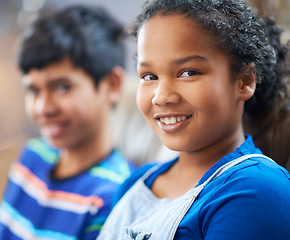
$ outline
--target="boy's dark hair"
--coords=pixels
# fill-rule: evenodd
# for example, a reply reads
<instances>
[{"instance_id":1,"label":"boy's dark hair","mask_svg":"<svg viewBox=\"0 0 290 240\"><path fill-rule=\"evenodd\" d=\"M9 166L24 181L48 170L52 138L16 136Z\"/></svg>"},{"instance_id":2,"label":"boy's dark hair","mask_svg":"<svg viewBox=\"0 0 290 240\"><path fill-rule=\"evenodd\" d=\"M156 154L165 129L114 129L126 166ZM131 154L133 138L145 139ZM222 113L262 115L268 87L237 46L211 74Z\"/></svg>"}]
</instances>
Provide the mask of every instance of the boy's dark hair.
<instances>
[{"instance_id":1,"label":"boy's dark hair","mask_svg":"<svg viewBox=\"0 0 290 240\"><path fill-rule=\"evenodd\" d=\"M257 88L253 97L245 103L245 112L254 115L273 104L281 89L282 89L286 95L286 90L282 88L281 79L283 73L289 74L290 73L289 66L285 67L282 72L278 64L282 64L289 48L280 46L280 37L281 31L272 20L263 21L256 13L241 0L147 0L144 5L142 13L138 16L131 33L137 37L140 28L145 22L157 14L164 15L179 14L191 19L202 27L201 28L216 40L215 43L223 52L229 56L231 65L231 73L235 75L245 70L245 67L251 62L255 63L255 70L257 77Z\"/></svg>"},{"instance_id":2,"label":"boy's dark hair","mask_svg":"<svg viewBox=\"0 0 290 240\"><path fill-rule=\"evenodd\" d=\"M52 63L58 62L67 56L76 67L80 67L93 78L95 86L98 87L100 79L110 72L114 66L120 66L124 67L125 59L125 50L123 26L109 15L105 8L77 5L69 7L50 16L46 17L40 18L34 22L28 32L23 37L18 60L19 66L23 73L27 73L33 68L41 69Z\"/></svg>"}]
</instances>

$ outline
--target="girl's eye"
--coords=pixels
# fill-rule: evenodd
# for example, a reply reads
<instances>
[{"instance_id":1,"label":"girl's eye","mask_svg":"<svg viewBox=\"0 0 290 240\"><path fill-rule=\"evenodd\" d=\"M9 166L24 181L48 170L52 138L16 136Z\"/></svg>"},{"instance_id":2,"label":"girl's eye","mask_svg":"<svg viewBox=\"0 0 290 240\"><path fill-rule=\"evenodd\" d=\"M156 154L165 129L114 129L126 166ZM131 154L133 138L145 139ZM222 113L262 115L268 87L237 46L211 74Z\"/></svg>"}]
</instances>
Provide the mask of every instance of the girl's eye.
<instances>
[{"instance_id":1,"label":"girl's eye","mask_svg":"<svg viewBox=\"0 0 290 240\"><path fill-rule=\"evenodd\" d=\"M200 72L198 72L193 70L189 70L187 71L183 71L179 77L188 77L196 75L200 75Z\"/></svg>"},{"instance_id":2,"label":"girl's eye","mask_svg":"<svg viewBox=\"0 0 290 240\"><path fill-rule=\"evenodd\" d=\"M158 80L158 77L156 75L152 74L145 74L147 75L143 75L141 78L142 80L147 81L151 81Z\"/></svg>"}]
</instances>

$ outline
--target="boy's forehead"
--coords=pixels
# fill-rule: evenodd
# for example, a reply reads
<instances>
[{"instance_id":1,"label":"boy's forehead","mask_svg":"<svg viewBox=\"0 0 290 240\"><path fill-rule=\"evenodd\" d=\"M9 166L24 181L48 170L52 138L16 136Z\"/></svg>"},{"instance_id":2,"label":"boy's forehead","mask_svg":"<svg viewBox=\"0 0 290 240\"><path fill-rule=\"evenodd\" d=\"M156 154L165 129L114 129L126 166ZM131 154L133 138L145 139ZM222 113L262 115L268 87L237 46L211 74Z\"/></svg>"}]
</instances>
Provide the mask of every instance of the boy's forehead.
<instances>
[{"instance_id":1,"label":"boy's forehead","mask_svg":"<svg viewBox=\"0 0 290 240\"><path fill-rule=\"evenodd\" d=\"M61 60L63 61L54 62L42 68L33 68L31 69L23 76L22 81L24 85L30 85L34 83L40 83L38 82L47 83L52 82L58 79L69 79L73 80L75 75L81 70L72 64L70 60L66 59Z\"/></svg>"},{"instance_id":2,"label":"boy's forehead","mask_svg":"<svg viewBox=\"0 0 290 240\"><path fill-rule=\"evenodd\" d=\"M49 71L45 68L41 69L32 69L27 73L23 76L22 81L22 82L24 86L28 86L37 84L41 83L41 84L45 83L46 84L53 80L54 78L54 76L50 74L50 71Z\"/></svg>"},{"instance_id":3,"label":"boy's forehead","mask_svg":"<svg viewBox=\"0 0 290 240\"><path fill-rule=\"evenodd\" d=\"M66 84L68 83L76 85L81 85L88 81L92 84L95 89L93 79L86 71L79 67L77 67L68 60L64 59L63 61L56 62L39 69L37 68L30 69L22 78L22 82L25 87L33 86L42 87L46 86L47 87L62 84Z\"/></svg>"}]
</instances>

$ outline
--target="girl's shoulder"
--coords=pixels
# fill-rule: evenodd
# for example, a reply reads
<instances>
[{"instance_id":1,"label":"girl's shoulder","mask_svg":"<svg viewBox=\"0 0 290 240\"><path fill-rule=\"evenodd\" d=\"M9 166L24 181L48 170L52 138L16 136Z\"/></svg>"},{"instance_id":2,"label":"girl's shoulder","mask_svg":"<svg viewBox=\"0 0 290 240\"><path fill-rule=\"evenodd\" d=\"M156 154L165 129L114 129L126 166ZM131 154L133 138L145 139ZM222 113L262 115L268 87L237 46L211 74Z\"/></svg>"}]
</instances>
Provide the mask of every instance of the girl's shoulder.
<instances>
[{"instance_id":1,"label":"girl's shoulder","mask_svg":"<svg viewBox=\"0 0 290 240\"><path fill-rule=\"evenodd\" d=\"M178 157L175 158L175 159L168 161L163 162L147 163L142 166L138 169L134 171L128 179L122 184L117 193L116 198L117 201L115 203L120 200L125 193L137 182L137 180L144 176L144 182L146 186L150 189L155 179L161 174L167 171L178 159Z\"/></svg>"},{"instance_id":2,"label":"girl's shoulder","mask_svg":"<svg viewBox=\"0 0 290 240\"><path fill-rule=\"evenodd\" d=\"M147 172L153 167L157 165L159 163L147 163L133 171L129 178L126 179L124 183L120 186L115 196L113 203L114 206L123 196L137 181L139 179Z\"/></svg>"}]
</instances>

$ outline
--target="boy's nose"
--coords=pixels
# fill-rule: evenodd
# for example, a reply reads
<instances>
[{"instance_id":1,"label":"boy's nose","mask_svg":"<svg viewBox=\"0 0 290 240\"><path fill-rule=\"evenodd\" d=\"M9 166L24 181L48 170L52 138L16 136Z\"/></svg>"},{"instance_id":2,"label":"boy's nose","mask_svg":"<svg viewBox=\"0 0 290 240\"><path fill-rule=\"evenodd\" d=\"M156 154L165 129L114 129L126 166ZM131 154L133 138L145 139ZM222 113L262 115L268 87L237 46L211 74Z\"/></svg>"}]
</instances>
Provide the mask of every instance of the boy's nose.
<instances>
[{"instance_id":1,"label":"boy's nose","mask_svg":"<svg viewBox=\"0 0 290 240\"><path fill-rule=\"evenodd\" d=\"M181 99L181 97L177 90L176 86L169 82L164 82L160 81L158 85L154 91L154 96L152 99L152 104L154 105L158 105L162 106L166 105L170 103L179 103Z\"/></svg>"},{"instance_id":2,"label":"boy's nose","mask_svg":"<svg viewBox=\"0 0 290 240\"><path fill-rule=\"evenodd\" d=\"M57 109L56 103L55 102L52 98L47 95L42 95L44 96L40 96L36 101L35 106L34 110L35 109L36 114L45 116L47 117L52 116L56 113Z\"/></svg>"}]
</instances>

